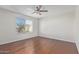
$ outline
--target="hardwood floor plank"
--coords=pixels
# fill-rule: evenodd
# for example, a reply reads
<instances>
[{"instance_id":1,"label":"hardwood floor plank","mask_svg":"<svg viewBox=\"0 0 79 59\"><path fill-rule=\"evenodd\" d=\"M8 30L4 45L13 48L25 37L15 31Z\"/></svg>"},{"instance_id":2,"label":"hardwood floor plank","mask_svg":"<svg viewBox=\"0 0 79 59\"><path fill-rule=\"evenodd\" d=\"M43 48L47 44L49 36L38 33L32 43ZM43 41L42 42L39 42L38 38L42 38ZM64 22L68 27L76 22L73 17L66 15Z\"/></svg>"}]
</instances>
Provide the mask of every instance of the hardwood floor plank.
<instances>
[{"instance_id":1,"label":"hardwood floor plank","mask_svg":"<svg viewBox=\"0 0 79 59\"><path fill-rule=\"evenodd\" d=\"M9 54L7 53L12 54L77 54L78 52L77 48L75 43L63 41L59 40L53 39L42 37L38 37L40 36L36 37L35 37L28 39L23 40L10 43L2 45L0 45L0 53L4 53Z\"/></svg>"}]
</instances>

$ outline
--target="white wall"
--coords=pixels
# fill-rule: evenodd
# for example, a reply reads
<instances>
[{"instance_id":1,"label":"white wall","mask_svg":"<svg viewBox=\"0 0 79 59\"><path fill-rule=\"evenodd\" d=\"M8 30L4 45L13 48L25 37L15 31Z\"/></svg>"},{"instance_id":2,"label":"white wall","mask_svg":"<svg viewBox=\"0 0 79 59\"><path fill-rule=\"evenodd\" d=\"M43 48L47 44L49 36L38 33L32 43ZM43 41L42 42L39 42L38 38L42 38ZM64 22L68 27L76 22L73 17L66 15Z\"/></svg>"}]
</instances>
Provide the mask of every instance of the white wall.
<instances>
[{"instance_id":1,"label":"white wall","mask_svg":"<svg viewBox=\"0 0 79 59\"><path fill-rule=\"evenodd\" d=\"M62 40L72 42L74 42L74 37L73 32L74 34L73 30L74 16L74 12L72 12L74 11L62 14L56 16L52 16L41 19L40 20L40 34L39 32L40 36L42 36L50 38Z\"/></svg>"},{"instance_id":2,"label":"white wall","mask_svg":"<svg viewBox=\"0 0 79 59\"><path fill-rule=\"evenodd\" d=\"M73 35L74 34L73 31L74 29L73 29L73 24L74 24L74 16L75 16L74 12L68 12L68 13L61 14L56 16L50 16L50 17L48 17L38 20L34 18L32 18L27 16L21 15L21 14L14 13L6 10L8 10L0 9L0 44L4 44L9 42L18 41L18 40L26 39L26 38L30 38L30 37L38 36L38 33L40 36L49 37L49 38L59 39L59 40L64 40L64 41L74 42L74 35ZM33 28L33 33L25 33L25 34L20 34L16 32L16 17L20 17L20 16L26 18L26 19L31 19L33 21L34 24L33 25L35 27ZM78 39L79 37L78 37L78 34L79 34L77 29L74 31L75 32L75 39L77 39L76 41L77 41L76 43L77 43L77 46L79 42ZM75 27L78 28L79 23L76 23ZM75 22L78 22L79 20L78 19L76 19L76 21ZM78 15L77 15L77 18L78 18ZM77 12L79 12L78 10ZM77 31L76 33L75 31ZM38 23L39 23L39 24ZM77 25L77 26L76 26ZM76 34L77 33L77 34Z\"/></svg>"},{"instance_id":3,"label":"white wall","mask_svg":"<svg viewBox=\"0 0 79 59\"><path fill-rule=\"evenodd\" d=\"M74 31L75 41L79 52L79 6L77 6L76 11L76 16L75 14L76 17L74 23Z\"/></svg>"},{"instance_id":4,"label":"white wall","mask_svg":"<svg viewBox=\"0 0 79 59\"><path fill-rule=\"evenodd\" d=\"M20 40L32 37L37 36L37 26L38 28L37 24L37 20L33 18L26 16L25 16L15 13L2 9L0 9L0 44L3 44L11 42ZM34 26L33 31L34 32L30 33L20 34L16 32L16 17L21 17L19 16L26 18L27 19L31 19L33 22L33 28Z\"/></svg>"}]
</instances>

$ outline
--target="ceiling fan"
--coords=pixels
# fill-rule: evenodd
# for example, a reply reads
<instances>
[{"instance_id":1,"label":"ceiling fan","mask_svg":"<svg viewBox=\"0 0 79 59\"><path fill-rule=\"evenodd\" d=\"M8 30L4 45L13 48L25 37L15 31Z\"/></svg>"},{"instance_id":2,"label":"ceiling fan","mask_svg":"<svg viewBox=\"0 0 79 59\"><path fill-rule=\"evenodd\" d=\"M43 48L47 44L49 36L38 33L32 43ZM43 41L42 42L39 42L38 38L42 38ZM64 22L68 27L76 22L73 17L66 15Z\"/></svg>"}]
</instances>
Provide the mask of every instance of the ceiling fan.
<instances>
[{"instance_id":1,"label":"ceiling fan","mask_svg":"<svg viewBox=\"0 0 79 59\"><path fill-rule=\"evenodd\" d=\"M34 10L32 14L36 14L34 13L41 15L42 15L41 12L48 12L48 10L45 10L43 7L45 6L39 5L35 6L34 5Z\"/></svg>"}]
</instances>

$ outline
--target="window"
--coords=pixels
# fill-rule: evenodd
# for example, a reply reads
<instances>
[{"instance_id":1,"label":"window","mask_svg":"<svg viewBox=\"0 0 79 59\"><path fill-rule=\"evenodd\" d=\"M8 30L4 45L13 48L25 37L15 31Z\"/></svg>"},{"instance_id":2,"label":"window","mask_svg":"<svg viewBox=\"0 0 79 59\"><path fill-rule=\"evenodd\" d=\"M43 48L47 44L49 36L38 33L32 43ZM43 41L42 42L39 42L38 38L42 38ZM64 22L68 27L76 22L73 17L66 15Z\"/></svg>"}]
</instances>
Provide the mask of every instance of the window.
<instances>
[{"instance_id":1,"label":"window","mask_svg":"<svg viewBox=\"0 0 79 59\"><path fill-rule=\"evenodd\" d=\"M32 24L32 20L28 20L23 18L17 17L16 20L16 24L17 24L16 28L19 33L32 32L32 28L33 28Z\"/></svg>"}]
</instances>

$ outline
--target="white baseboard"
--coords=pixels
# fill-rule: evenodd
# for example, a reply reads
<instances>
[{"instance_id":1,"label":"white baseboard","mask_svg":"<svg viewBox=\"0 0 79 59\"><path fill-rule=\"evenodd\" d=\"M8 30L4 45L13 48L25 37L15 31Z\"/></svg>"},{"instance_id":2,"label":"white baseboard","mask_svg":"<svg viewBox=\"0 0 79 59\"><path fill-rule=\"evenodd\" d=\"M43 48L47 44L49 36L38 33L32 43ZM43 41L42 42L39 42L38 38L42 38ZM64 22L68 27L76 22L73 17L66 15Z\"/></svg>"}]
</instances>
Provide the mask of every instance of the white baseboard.
<instances>
[{"instance_id":1,"label":"white baseboard","mask_svg":"<svg viewBox=\"0 0 79 59\"><path fill-rule=\"evenodd\" d=\"M53 39L65 41L75 43L75 41L74 40L70 40L66 39L68 40L65 39L54 37L52 35L40 34L39 36L45 37Z\"/></svg>"}]
</instances>

